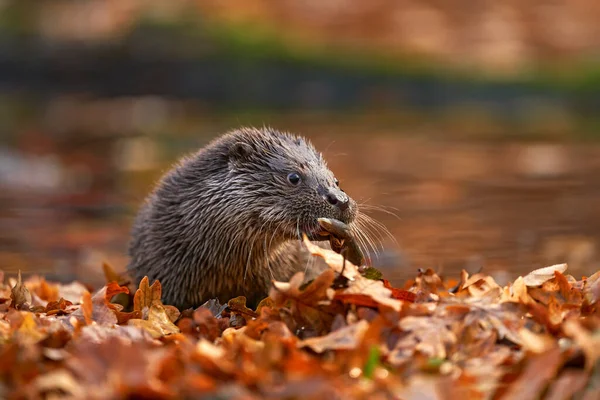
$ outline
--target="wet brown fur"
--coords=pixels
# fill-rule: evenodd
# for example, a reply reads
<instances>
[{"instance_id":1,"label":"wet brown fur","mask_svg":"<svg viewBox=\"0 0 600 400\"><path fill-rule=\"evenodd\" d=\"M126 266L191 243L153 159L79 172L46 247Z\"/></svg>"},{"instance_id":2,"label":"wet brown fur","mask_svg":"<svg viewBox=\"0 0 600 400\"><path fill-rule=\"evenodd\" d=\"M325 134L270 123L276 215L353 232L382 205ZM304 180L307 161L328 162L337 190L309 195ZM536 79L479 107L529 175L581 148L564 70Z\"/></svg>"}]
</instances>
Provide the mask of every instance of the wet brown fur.
<instances>
[{"instance_id":1,"label":"wet brown fur","mask_svg":"<svg viewBox=\"0 0 600 400\"><path fill-rule=\"evenodd\" d=\"M319 230L317 217L333 218L348 223L353 221L358 212L356 203L341 191L333 174L328 168L321 154L305 139L268 128L242 128L221 136L196 153L184 158L172 169L164 175L142 206L134 223L129 252L131 260L127 270L138 283L145 275L151 280L159 279L163 288L163 301L181 308L194 307L213 297L225 301L236 296L246 296L250 304L254 304L267 295L272 279L287 280L296 272L305 270L309 262L299 239L301 232L314 237ZM327 201L327 194L347 199L348 208L342 208ZM301 177L300 184L294 185L287 180L290 173L298 173ZM311 272L316 273L323 266L311 268Z\"/></svg>"}]
</instances>

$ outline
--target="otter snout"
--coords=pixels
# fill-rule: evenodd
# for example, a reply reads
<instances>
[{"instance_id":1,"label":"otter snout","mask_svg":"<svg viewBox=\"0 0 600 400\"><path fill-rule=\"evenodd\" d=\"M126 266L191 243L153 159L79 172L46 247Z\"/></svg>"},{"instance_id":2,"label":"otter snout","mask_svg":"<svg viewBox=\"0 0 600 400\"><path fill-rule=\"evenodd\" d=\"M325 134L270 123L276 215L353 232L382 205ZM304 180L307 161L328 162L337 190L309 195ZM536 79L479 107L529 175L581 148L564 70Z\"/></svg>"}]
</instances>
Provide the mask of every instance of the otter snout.
<instances>
[{"instance_id":1,"label":"otter snout","mask_svg":"<svg viewBox=\"0 0 600 400\"><path fill-rule=\"evenodd\" d=\"M324 198L328 203L334 206L343 212L343 211L347 210L350 205L350 200L348 196L344 192L339 189L335 188L329 188L326 194L325 192Z\"/></svg>"}]
</instances>

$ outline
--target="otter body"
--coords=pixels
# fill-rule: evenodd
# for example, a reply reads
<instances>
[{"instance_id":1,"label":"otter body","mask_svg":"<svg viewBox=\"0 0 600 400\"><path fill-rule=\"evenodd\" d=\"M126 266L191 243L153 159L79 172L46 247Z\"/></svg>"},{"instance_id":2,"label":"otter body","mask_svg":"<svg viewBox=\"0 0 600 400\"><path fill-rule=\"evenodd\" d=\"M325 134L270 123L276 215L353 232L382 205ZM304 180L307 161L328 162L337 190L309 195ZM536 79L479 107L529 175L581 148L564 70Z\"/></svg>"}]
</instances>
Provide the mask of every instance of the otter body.
<instances>
[{"instance_id":1,"label":"otter body","mask_svg":"<svg viewBox=\"0 0 600 400\"><path fill-rule=\"evenodd\" d=\"M163 176L140 210L134 223L129 251L131 260L127 270L138 283L146 275L151 281L158 279L163 287L163 302L182 308L195 307L212 298L217 298L223 302L237 296L245 295L251 305L268 295L271 279L287 280L296 272L305 270L308 261L300 241L302 232L315 240L320 230L317 218L333 218L349 224L357 215L357 205L338 186L338 182L320 154L303 138L271 129L242 128L221 136L191 156L184 158L172 169Z\"/></svg>"}]
</instances>

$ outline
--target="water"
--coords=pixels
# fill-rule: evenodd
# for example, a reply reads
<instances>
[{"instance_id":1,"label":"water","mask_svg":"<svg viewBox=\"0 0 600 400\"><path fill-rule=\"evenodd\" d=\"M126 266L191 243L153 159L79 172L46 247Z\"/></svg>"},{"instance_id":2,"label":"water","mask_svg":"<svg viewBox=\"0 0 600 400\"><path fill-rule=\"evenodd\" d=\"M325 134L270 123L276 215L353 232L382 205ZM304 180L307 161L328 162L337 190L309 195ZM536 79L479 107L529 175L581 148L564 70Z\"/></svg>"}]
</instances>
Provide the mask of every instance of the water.
<instances>
[{"instance_id":1,"label":"water","mask_svg":"<svg viewBox=\"0 0 600 400\"><path fill-rule=\"evenodd\" d=\"M446 274L456 275L464 268L472 272L483 268L503 283L535 268L558 262L568 262L571 273L578 276L598 270L597 239L600 228L600 180L600 145L563 142L467 140L433 135L399 126L373 126L367 121L354 124L326 117L287 116L266 121L281 129L287 129L307 135L324 154L344 189L363 205L363 209L387 228L395 240L381 234L381 246L372 257L374 265L382 269L387 278L398 285L415 274L418 268L433 268ZM53 279L66 281L76 279L94 284L102 283L101 262L106 261L119 271L125 267L129 227L136 208L160 175L178 157L206 143L217 134L242 123L245 118L211 118L180 121L169 115L165 124L156 105L149 104L154 120L139 117L126 120L138 129L100 129L26 130L6 142L0 153L0 232L0 267L6 272L42 273Z\"/></svg>"}]
</instances>

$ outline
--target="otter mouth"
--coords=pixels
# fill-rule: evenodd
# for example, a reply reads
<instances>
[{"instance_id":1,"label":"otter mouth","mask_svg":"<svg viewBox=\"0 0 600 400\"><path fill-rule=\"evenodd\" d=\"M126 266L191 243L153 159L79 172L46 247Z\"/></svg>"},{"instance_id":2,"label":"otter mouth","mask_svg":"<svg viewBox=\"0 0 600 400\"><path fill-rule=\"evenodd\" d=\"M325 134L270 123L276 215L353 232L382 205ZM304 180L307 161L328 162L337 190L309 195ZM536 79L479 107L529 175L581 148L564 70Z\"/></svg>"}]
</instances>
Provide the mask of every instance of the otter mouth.
<instances>
[{"instance_id":1,"label":"otter mouth","mask_svg":"<svg viewBox=\"0 0 600 400\"><path fill-rule=\"evenodd\" d=\"M320 225L316 219L312 224L300 227L300 232L308 237L309 240L314 241L324 241L328 240L328 234Z\"/></svg>"}]
</instances>

